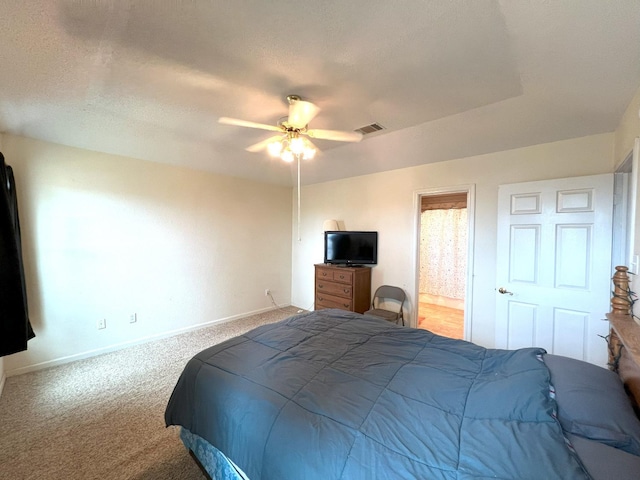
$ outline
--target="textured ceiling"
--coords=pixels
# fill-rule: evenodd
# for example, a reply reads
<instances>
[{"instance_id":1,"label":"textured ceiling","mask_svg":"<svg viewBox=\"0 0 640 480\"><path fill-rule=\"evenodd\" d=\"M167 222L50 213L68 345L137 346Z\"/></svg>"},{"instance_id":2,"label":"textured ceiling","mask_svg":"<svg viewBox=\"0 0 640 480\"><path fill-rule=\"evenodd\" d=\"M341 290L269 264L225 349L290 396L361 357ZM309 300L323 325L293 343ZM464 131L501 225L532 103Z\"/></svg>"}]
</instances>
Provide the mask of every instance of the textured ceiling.
<instances>
[{"instance_id":1,"label":"textured ceiling","mask_svg":"<svg viewBox=\"0 0 640 480\"><path fill-rule=\"evenodd\" d=\"M377 121L387 128L356 144L316 141L323 154L303 165L303 183L310 183L612 131L640 85L640 1L566 0L551 1L509 0L350 0L345 2L236 0L232 1L4 1L0 3L0 56L0 131L93 150L281 184L292 184L295 175L291 166L267 157L266 153L248 153L243 148L270 136L271 132L218 124L221 115L274 125L287 112L286 95L297 94L322 108L310 127L349 130Z\"/></svg>"}]
</instances>

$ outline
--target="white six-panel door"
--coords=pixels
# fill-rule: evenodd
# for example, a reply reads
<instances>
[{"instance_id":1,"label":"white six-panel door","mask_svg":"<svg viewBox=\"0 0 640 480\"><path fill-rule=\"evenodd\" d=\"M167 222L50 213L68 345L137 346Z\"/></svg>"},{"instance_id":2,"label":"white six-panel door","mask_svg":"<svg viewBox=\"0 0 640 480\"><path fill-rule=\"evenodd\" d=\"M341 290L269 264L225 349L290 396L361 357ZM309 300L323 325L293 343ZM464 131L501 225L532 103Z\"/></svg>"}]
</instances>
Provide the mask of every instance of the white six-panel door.
<instances>
[{"instance_id":1,"label":"white six-panel door","mask_svg":"<svg viewBox=\"0 0 640 480\"><path fill-rule=\"evenodd\" d=\"M496 346L511 349L533 346L543 347L550 353L572 357L604 366L607 360L607 345L602 337L608 335L608 323L604 319L610 304L613 191L613 174L599 175L505 185L499 187L498 215L496 309Z\"/></svg>"}]
</instances>

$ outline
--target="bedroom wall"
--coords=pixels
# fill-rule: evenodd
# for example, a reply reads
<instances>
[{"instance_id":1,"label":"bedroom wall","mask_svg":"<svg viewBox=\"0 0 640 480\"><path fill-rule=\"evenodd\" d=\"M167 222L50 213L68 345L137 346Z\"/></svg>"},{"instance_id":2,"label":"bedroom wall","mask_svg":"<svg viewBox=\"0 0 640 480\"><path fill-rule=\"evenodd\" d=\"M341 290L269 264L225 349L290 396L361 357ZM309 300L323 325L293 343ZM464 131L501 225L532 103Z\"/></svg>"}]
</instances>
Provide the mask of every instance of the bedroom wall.
<instances>
[{"instance_id":1,"label":"bedroom wall","mask_svg":"<svg viewBox=\"0 0 640 480\"><path fill-rule=\"evenodd\" d=\"M476 189L474 258L474 274L471 340L487 347L495 346L495 300L497 205L498 185L502 184L613 172L614 133L610 133L490 154L431 164L307 186L302 188L302 204L301 241L294 242L293 253L292 304L309 309L313 305L314 279L313 264L323 262L323 219L335 219L343 221L347 230L379 230L378 265L372 270L372 289L381 284L391 284L403 287L409 296L409 308L414 311L415 299L415 227L414 196L416 191L430 188L469 185L474 184Z\"/></svg>"},{"instance_id":2,"label":"bedroom wall","mask_svg":"<svg viewBox=\"0 0 640 480\"><path fill-rule=\"evenodd\" d=\"M626 110L615 133L615 149L614 158L616 167L622 162L633 149L635 138L640 136L640 88L639 88Z\"/></svg>"},{"instance_id":3,"label":"bedroom wall","mask_svg":"<svg viewBox=\"0 0 640 480\"><path fill-rule=\"evenodd\" d=\"M614 155L615 165L619 166L633 150L635 139L640 136L640 88L627 108L615 133L615 150ZM640 256L640 187L636 193L635 235L634 240L634 253ZM640 281L637 275L631 275L631 287L632 291L638 292L638 283ZM640 171L636 171L636 180L640 186Z\"/></svg>"},{"instance_id":4,"label":"bedroom wall","mask_svg":"<svg viewBox=\"0 0 640 480\"><path fill-rule=\"evenodd\" d=\"M291 188L275 186L176 167L87 151L5 134L2 148L8 163L13 166L17 181L30 315L37 337L29 342L28 350L5 358L5 368L10 375L107 351L129 344L272 308L263 290L270 287L276 301L286 306L290 301L291 275ZM106 319L106 329L97 329L98 319ZM128 322L132 313L137 314L137 323Z\"/></svg>"}]
</instances>

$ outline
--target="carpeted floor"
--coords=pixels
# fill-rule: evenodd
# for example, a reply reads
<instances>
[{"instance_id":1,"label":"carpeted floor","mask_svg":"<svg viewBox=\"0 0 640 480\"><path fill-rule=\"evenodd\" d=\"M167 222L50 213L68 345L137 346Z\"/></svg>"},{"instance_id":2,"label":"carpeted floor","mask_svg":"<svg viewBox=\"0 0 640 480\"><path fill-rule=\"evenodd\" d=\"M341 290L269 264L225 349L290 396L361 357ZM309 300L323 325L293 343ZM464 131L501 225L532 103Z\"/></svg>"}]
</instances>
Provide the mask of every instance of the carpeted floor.
<instances>
[{"instance_id":1,"label":"carpeted floor","mask_svg":"<svg viewBox=\"0 0 640 480\"><path fill-rule=\"evenodd\" d=\"M8 378L0 402L0 480L44 479L48 480L133 479L145 480L186 479L200 480L205 478L183 447L176 427L164 428L164 409L178 377L188 360L200 350L263 324L277 321L295 314L299 309L288 307L248 317L49 369Z\"/></svg>"}]
</instances>

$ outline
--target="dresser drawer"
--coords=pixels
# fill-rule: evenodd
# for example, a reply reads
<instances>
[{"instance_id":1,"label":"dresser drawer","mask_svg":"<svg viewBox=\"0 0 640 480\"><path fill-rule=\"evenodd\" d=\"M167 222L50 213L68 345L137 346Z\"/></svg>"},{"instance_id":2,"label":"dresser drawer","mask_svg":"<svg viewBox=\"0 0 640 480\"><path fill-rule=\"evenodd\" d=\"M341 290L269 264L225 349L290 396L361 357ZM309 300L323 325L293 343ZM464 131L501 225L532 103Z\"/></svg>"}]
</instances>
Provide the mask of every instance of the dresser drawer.
<instances>
[{"instance_id":1,"label":"dresser drawer","mask_svg":"<svg viewBox=\"0 0 640 480\"><path fill-rule=\"evenodd\" d=\"M321 293L316 294L315 309L334 308L346 310L352 310L352 299Z\"/></svg>"},{"instance_id":2,"label":"dresser drawer","mask_svg":"<svg viewBox=\"0 0 640 480\"><path fill-rule=\"evenodd\" d=\"M318 280L322 279L347 284L353 284L353 272L334 267L330 269L328 268L318 268L316 272L316 277Z\"/></svg>"},{"instance_id":3,"label":"dresser drawer","mask_svg":"<svg viewBox=\"0 0 640 480\"><path fill-rule=\"evenodd\" d=\"M333 269L323 268L316 268L316 277L319 281L320 279L332 281L333 279L334 270Z\"/></svg>"},{"instance_id":4,"label":"dresser drawer","mask_svg":"<svg viewBox=\"0 0 640 480\"><path fill-rule=\"evenodd\" d=\"M317 294L323 294L336 295L341 297L345 297L351 300L352 294L352 287L349 285L326 281L322 280L318 280L317 285Z\"/></svg>"},{"instance_id":5,"label":"dresser drawer","mask_svg":"<svg viewBox=\"0 0 640 480\"><path fill-rule=\"evenodd\" d=\"M350 271L346 270L342 271L341 270L337 270L333 272L333 280L337 282L349 284L352 284L353 280L353 273Z\"/></svg>"}]
</instances>

